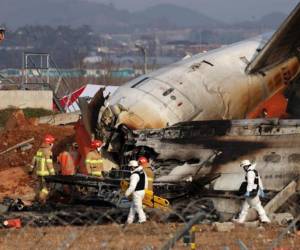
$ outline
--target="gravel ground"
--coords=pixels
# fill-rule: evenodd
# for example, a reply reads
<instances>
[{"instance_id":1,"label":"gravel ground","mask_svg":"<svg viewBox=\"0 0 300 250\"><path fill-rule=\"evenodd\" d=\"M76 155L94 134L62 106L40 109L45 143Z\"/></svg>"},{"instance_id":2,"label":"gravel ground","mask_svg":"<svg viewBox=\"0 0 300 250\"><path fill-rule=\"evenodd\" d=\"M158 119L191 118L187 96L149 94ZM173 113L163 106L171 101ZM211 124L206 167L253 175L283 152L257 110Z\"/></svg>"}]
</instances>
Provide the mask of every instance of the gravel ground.
<instances>
[{"instance_id":1,"label":"gravel ground","mask_svg":"<svg viewBox=\"0 0 300 250\"><path fill-rule=\"evenodd\" d=\"M148 222L141 225L138 224L130 225L124 228L122 225L114 224L97 226L79 227L50 227L39 228L7 229L0 230L0 249L92 249L160 249L168 240L174 236L176 230L180 229L183 225L174 223L162 224L154 222ZM226 245L230 250L240 249L237 241L240 240L250 249L269 249L273 240L275 239L283 228L272 226L266 226L258 228L246 228L242 226L237 226L232 232L216 232L211 226L205 225L197 226L196 239L196 249L223 249ZM290 234L284 238L278 249L300 249L300 237L294 234ZM191 249L183 244L182 239L175 244L175 249Z\"/></svg>"}]
</instances>

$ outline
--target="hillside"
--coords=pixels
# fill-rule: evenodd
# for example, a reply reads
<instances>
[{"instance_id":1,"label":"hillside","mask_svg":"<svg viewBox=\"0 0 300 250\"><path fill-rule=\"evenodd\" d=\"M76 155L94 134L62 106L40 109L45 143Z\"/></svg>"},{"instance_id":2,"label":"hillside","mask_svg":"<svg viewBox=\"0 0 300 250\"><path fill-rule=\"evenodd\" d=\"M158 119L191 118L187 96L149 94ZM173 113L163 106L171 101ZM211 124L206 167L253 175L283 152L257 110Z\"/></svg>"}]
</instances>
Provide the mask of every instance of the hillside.
<instances>
[{"instance_id":1,"label":"hillside","mask_svg":"<svg viewBox=\"0 0 300 250\"><path fill-rule=\"evenodd\" d=\"M222 25L222 23L190 9L184 8L169 4L158 5L139 12L132 13L124 10L120 10L111 5L89 2L85 2L78 0L28 0L24 1L14 0L2 0L0 11L0 23L5 23L8 27L13 28L26 25L49 25L54 26L63 25L80 26L85 24L90 26L94 29L100 31L129 31L136 28L156 27L156 26L168 28L173 27L213 27Z\"/></svg>"},{"instance_id":2,"label":"hillside","mask_svg":"<svg viewBox=\"0 0 300 250\"><path fill-rule=\"evenodd\" d=\"M274 12L260 18L259 20L247 21L234 24L234 26L242 27L243 28L252 28L257 29L258 27L262 29L267 29L265 28L273 29L277 29L278 27L284 20L287 16L286 14L279 12Z\"/></svg>"},{"instance_id":3,"label":"hillside","mask_svg":"<svg viewBox=\"0 0 300 250\"><path fill-rule=\"evenodd\" d=\"M198 12L187 8L185 8L170 4L161 4L153 7L147 8L146 10L136 13L136 16L146 19L150 24L158 23L156 22L160 21L165 21L178 27L198 27L203 28L220 27L225 25L223 23Z\"/></svg>"}]
</instances>

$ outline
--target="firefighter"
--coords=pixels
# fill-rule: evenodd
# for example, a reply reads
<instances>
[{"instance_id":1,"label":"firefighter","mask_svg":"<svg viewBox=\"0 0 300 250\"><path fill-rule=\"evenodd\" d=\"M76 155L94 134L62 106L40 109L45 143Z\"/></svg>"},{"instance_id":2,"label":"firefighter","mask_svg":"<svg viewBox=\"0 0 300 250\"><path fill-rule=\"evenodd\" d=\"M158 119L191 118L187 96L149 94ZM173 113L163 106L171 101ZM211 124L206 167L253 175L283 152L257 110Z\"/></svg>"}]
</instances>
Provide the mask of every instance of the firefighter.
<instances>
[{"instance_id":1,"label":"firefighter","mask_svg":"<svg viewBox=\"0 0 300 250\"><path fill-rule=\"evenodd\" d=\"M55 172L53 164L52 155L52 149L55 139L51 134L47 134L44 138L43 142L33 159L31 167L30 172L36 171L36 175L38 176L38 184L36 190L36 199L42 203L45 203L47 198L49 194L49 191L47 187L46 182L44 177L47 176L51 175L55 175Z\"/></svg>"},{"instance_id":2,"label":"firefighter","mask_svg":"<svg viewBox=\"0 0 300 250\"><path fill-rule=\"evenodd\" d=\"M141 156L138 158L138 162L143 168L145 173L146 173L148 181L148 189L146 189L152 192L153 192L154 173L151 167L150 163L149 163L147 158L143 156Z\"/></svg>"},{"instance_id":3,"label":"firefighter","mask_svg":"<svg viewBox=\"0 0 300 250\"><path fill-rule=\"evenodd\" d=\"M100 177L102 176L103 166L103 162L101 154L101 150L102 142L98 140L92 140L90 146L92 150L87 154L85 162L86 168L89 175Z\"/></svg>"},{"instance_id":4,"label":"firefighter","mask_svg":"<svg viewBox=\"0 0 300 250\"><path fill-rule=\"evenodd\" d=\"M239 215L238 219L234 220L236 222L241 223L245 223L249 208L252 207L257 211L260 218L261 222L266 223L270 223L270 220L261 204L261 202L259 196L264 197L264 194L262 182L260 177L256 169L255 168L256 164L251 163L249 160L244 160L240 163L240 167L242 167L246 173L245 176L245 180L244 184L245 188L244 193L245 200L242 205L240 214Z\"/></svg>"},{"instance_id":5,"label":"firefighter","mask_svg":"<svg viewBox=\"0 0 300 250\"><path fill-rule=\"evenodd\" d=\"M129 162L129 166L132 170L130 178L130 181L129 188L126 190L125 195L127 198L131 195L132 195L132 201L130 209L127 220L127 224L132 224L135 218L135 214L138 213L139 223L143 223L146 222L146 216L143 210L143 206L142 202L145 195L145 189L147 189L147 176L144 171L142 166L139 166L138 162L135 160L133 160Z\"/></svg>"},{"instance_id":6,"label":"firefighter","mask_svg":"<svg viewBox=\"0 0 300 250\"><path fill-rule=\"evenodd\" d=\"M79 155L77 150L76 149L76 145L72 143L72 147L69 147L69 150L61 152L58 157L57 160L60 165L60 170L62 175L75 175L76 173L77 167L79 164Z\"/></svg>"}]
</instances>

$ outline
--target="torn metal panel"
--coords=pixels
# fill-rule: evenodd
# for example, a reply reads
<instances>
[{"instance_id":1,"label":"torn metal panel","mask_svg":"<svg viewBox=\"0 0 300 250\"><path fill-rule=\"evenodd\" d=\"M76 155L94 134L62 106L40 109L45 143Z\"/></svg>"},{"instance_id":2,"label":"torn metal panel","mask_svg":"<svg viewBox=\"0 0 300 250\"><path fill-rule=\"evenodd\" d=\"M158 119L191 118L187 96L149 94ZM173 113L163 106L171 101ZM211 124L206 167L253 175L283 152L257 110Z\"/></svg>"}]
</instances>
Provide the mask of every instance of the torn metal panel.
<instances>
[{"instance_id":1,"label":"torn metal panel","mask_svg":"<svg viewBox=\"0 0 300 250\"><path fill-rule=\"evenodd\" d=\"M85 128L85 129L89 135L91 137L93 129L91 125L91 117L92 119L90 108L89 110L88 104L86 100L87 99L82 98L78 98L80 110L81 111L83 124Z\"/></svg>"},{"instance_id":2,"label":"torn metal panel","mask_svg":"<svg viewBox=\"0 0 300 250\"><path fill-rule=\"evenodd\" d=\"M231 191L238 190L240 184L244 177L244 172L239 166L240 160L246 158L256 161L258 170L260 173L266 189L270 190L279 191L291 181L296 176L300 176L300 168L297 160L300 153L300 120L278 120L274 119L266 120L260 119L258 120L214 121L209 121L181 123L164 129L153 129L133 131L133 138L135 147L146 147L152 149L157 154L155 166L159 178L171 178L173 181L176 175L179 180L188 176L196 177L192 175L199 166L216 150L222 152L216 159L200 169L199 174L202 177L215 174L220 174L220 177L213 182L210 187L215 190L226 190Z\"/></svg>"},{"instance_id":3,"label":"torn metal panel","mask_svg":"<svg viewBox=\"0 0 300 250\"><path fill-rule=\"evenodd\" d=\"M294 181L292 181L282 190L270 201L266 205L264 208L267 213L273 213L277 211L294 193L295 195L297 183Z\"/></svg>"},{"instance_id":4,"label":"torn metal panel","mask_svg":"<svg viewBox=\"0 0 300 250\"><path fill-rule=\"evenodd\" d=\"M103 107L104 105L106 100L108 99L109 95L105 96L104 95L105 88L99 88L101 89L97 92L88 105L88 107L90 114L90 125L92 129L92 132L95 132L96 127L97 129L98 118L99 112L102 106Z\"/></svg>"},{"instance_id":5,"label":"torn metal panel","mask_svg":"<svg viewBox=\"0 0 300 250\"><path fill-rule=\"evenodd\" d=\"M32 138L19 143L14 145L15 146L12 146L5 150L1 152L0 151L0 155L7 153L13 150L21 147L30 143L31 142L33 142L35 140L32 136Z\"/></svg>"},{"instance_id":6,"label":"torn metal panel","mask_svg":"<svg viewBox=\"0 0 300 250\"><path fill-rule=\"evenodd\" d=\"M300 22L300 3L297 6L280 27L273 35L272 37L258 53L251 63L248 65L247 70L248 73L254 73L256 72L280 63L284 60L286 60L289 56L297 54L300 44L299 40L300 36L300 32L299 28Z\"/></svg>"}]
</instances>

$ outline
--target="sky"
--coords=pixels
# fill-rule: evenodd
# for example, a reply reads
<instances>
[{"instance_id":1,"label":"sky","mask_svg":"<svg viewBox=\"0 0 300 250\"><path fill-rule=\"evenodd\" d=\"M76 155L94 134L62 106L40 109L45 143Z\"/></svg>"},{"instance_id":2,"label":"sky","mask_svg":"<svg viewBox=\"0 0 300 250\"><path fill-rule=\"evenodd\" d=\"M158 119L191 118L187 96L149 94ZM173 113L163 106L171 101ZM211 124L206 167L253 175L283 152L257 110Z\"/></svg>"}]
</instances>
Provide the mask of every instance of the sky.
<instances>
[{"instance_id":1,"label":"sky","mask_svg":"<svg viewBox=\"0 0 300 250\"><path fill-rule=\"evenodd\" d=\"M132 11L145 9L147 7L152 6L158 4L166 3L170 3L190 8L213 18L228 22L238 22L240 21L258 19L264 15L268 14L272 12L282 12L288 14L299 2L299 0L83 0L86 1L90 1L104 3L113 3L117 8L130 10Z\"/></svg>"}]
</instances>

